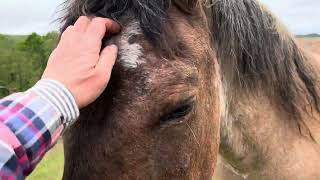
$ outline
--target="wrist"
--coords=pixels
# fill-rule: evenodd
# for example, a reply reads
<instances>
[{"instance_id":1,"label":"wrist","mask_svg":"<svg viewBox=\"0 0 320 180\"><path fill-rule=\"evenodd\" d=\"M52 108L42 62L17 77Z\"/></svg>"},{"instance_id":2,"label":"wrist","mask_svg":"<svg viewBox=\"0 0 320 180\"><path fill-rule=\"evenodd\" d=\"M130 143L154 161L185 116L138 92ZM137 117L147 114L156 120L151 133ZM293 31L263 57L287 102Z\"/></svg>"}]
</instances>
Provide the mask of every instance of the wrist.
<instances>
[{"instance_id":1,"label":"wrist","mask_svg":"<svg viewBox=\"0 0 320 180\"><path fill-rule=\"evenodd\" d=\"M55 80L47 79L42 79L36 83L36 85L29 90L35 92L53 106L57 111L61 113L62 119L62 123L66 126L68 126L74 122L79 116L79 109L77 105L74 97L70 91L61 83Z\"/></svg>"}]
</instances>

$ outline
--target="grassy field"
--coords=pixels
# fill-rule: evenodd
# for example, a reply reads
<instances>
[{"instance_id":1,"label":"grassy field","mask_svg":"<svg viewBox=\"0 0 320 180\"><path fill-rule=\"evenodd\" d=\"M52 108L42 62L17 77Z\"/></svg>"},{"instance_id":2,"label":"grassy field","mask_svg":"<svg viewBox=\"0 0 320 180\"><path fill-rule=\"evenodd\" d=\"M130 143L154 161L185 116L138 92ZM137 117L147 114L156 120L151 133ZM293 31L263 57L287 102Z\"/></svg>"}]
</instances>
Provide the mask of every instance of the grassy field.
<instances>
[{"instance_id":1,"label":"grassy field","mask_svg":"<svg viewBox=\"0 0 320 180\"><path fill-rule=\"evenodd\" d=\"M42 161L37 167L31 176L28 177L27 180L61 180L63 173L63 166L64 162L63 151L63 147L62 142L59 142L52 150L47 153L45 157Z\"/></svg>"},{"instance_id":2,"label":"grassy field","mask_svg":"<svg viewBox=\"0 0 320 180\"><path fill-rule=\"evenodd\" d=\"M303 47L314 53L319 54L320 54L320 37L316 37L318 38L299 38L298 41L300 43L304 46Z\"/></svg>"}]
</instances>

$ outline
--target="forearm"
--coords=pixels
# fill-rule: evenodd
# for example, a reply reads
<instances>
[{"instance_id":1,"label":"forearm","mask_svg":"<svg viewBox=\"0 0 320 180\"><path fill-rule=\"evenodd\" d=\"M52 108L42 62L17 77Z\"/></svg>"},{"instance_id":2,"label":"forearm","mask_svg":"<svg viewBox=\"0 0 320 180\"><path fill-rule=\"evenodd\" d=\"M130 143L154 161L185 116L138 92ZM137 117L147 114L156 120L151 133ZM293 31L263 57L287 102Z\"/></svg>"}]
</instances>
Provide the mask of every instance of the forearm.
<instances>
[{"instance_id":1,"label":"forearm","mask_svg":"<svg viewBox=\"0 0 320 180\"><path fill-rule=\"evenodd\" d=\"M15 94L1 100L0 101L0 178L14 177L22 178L30 173L48 150L55 144L64 129L68 126L70 126L79 115L79 111L74 99L70 92L61 84L55 81L45 80L41 80L32 88L26 92Z\"/></svg>"},{"instance_id":2,"label":"forearm","mask_svg":"<svg viewBox=\"0 0 320 180\"><path fill-rule=\"evenodd\" d=\"M57 47L51 54L46 68L42 77L56 80L63 83L70 91L70 92L60 83L42 80L35 87L24 93L20 93L0 100L0 179L22 179L30 173L43 156L46 151L55 143L63 130L68 126L70 126L79 115L78 107L83 108L96 100L103 92L107 85L110 78L113 66L117 57L117 48L114 44L101 49L102 40L107 34L120 32L120 26L112 20L98 17L92 18L81 16L73 26L69 26L61 36L61 39ZM72 49L70 52L70 45L72 45Z\"/></svg>"}]
</instances>

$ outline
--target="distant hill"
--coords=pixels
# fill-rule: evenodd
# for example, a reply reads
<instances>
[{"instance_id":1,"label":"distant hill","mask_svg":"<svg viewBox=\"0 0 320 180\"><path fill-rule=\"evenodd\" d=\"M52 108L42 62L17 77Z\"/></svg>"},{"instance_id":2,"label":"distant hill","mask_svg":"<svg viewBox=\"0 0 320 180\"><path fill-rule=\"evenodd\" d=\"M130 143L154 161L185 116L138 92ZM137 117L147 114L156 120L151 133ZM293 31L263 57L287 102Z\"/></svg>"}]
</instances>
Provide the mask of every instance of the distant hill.
<instances>
[{"instance_id":1,"label":"distant hill","mask_svg":"<svg viewBox=\"0 0 320 180\"><path fill-rule=\"evenodd\" d=\"M320 37L320 34L314 33L313 34L299 35L296 36L299 38L311 38Z\"/></svg>"},{"instance_id":2,"label":"distant hill","mask_svg":"<svg viewBox=\"0 0 320 180\"><path fill-rule=\"evenodd\" d=\"M11 49L17 46L18 43L19 45L19 43L24 41L27 37L28 36L22 35L12 35L0 34L0 50L3 50L8 51L6 50Z\"/></svg>"},{"instance_id":3,"label":"distant hill","mask_svg":"<svg viewBox=\"0 0 320 180\"><path fill-rule=\"evenodd\" d=\"M25 40L28 36L29 35L14 35L0 34L0 37L5 38L12 40L16 42L20 42Z\"/></svg>"}]
</instances>

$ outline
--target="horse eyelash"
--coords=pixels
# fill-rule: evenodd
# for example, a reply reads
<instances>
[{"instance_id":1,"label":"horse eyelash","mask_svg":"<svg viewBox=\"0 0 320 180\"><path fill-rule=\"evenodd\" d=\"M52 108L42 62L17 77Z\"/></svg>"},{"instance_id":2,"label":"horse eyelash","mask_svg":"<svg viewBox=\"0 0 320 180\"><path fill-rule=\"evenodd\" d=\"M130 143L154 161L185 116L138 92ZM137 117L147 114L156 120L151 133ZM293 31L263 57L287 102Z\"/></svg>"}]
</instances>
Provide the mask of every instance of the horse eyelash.
<instances>
[{"instance_id":1,"label":"horse eyelash","mask_svg":"<svg viewBox=\"0 0 320 180\"><path fill-rule=\"evenodd\" d=\"M192 97L188 99L184 101L183 101L176 106L167 113L160 118L160 121L163 122L168 122L173 121L177 119L181 118L185 116L193 110L195 101L194 103L193 97Z\"/></svg>"}]
</instances>

